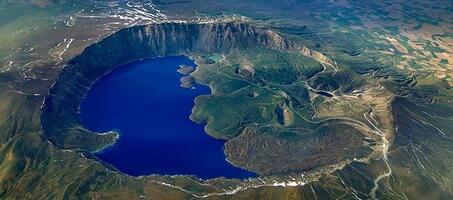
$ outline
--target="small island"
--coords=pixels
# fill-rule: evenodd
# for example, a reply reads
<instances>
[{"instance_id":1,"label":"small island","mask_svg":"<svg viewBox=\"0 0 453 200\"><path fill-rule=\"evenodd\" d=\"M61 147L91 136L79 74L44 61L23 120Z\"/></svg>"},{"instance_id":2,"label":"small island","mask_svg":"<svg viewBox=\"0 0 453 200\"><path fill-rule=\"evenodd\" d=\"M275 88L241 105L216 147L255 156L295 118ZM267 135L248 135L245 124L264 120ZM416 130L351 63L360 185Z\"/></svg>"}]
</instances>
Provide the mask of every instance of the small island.
<instances>
[{"instance_id":1,"label":"small island","mask_svg":"<svg viewBox=\"0 0 453 200\"><path fill-rule=\"evenodd\" d=\"M188 75L194 71L196 69L192 66L190 66L182 64L183 65L180 65L178 70L176 71L179 72L180 74L187 75Z\"/></svg>"},{"instance_id":2,"label":"small island","mask_svg":"<svg viewBox=\"0 0 453 200\"><path fill-rule=\"evenodd\" d=\"M184 88L193 88L193 85L194 81L192 77L188 76L184 76L180 78L180 86Z\"/></svg>"}]
</instances>

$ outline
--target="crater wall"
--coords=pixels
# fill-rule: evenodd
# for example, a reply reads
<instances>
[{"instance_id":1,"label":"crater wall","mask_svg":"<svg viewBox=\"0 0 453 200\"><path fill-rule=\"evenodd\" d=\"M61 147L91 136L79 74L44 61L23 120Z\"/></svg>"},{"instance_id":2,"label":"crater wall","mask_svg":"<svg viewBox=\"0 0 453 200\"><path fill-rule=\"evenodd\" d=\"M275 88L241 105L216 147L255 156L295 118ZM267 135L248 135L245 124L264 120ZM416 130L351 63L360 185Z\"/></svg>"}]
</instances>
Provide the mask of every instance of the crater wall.
<instances>
[{"instance_id":1,"label":"crater wall","mask_svg":"<svg viewBox=\"0 0 453 200\"><path fill-rule=\"evenodd\" d=\"M75 149L83 151L95 151L113 143L117 135L113 133L95 134L83 128L78 118L78 110L81 102L94 82L103 75L123 64L141 59L165 56L182 55L193 53L226 53L237 50L255 48L265 48L281 50L295 49L290 42L271 30L240 22L229 22L227 23L204 24L186 23L166 23L137 26L124 29L85 49L82 54L72 59L65 68L58 79L50 90L43 106L42 117L42 123L45 137L52 143L63 149Z\"/></svg>"}]
</instances>

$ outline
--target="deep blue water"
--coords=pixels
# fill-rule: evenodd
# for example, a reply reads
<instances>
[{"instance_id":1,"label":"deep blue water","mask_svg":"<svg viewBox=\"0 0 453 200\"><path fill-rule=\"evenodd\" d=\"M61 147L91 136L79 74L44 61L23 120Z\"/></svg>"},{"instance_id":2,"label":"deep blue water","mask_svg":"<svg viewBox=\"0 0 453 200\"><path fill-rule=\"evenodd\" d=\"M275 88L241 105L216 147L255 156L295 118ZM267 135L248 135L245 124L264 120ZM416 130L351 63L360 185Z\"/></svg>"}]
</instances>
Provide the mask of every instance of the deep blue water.
<instances>
[{"instance_id":1,"label":"deep blue water","mask_svg":"<svg viewBox=\"0 0 453 200\"><path fill-rule=\"evenodd\" d=\"M113 165L120 171L133 176L155 174L178 175L195 175L200 178L205 179L218 177L237 178L249 178L257 175L245 170L235 167L226 161L223 147L225 141L212 138L204 132L204 124L198 124L190 120L189 116L194 105L194 97L210 93L209 87L195 84L196 90L181 88L179 79L182 75L176 71L180 64L195 66L194 62L183 56L176 57L167 57L141 61L122 66L101 78L93 86L81 106L80 118L85 126L92 131L103 132L114 130L120 132L120 139L113 145L96 154L100 159Z\"/></svg>"}]
</instances>

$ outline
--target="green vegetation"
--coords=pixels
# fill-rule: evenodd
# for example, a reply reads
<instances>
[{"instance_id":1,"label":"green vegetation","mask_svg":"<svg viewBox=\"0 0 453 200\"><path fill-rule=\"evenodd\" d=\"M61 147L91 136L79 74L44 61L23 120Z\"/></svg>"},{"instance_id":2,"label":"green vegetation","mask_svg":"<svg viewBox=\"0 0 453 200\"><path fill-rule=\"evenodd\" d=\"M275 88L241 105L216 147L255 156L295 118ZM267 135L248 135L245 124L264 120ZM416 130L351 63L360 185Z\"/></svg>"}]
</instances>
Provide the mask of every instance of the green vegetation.
<instances>
[{"instance_id":1,"label":"green vegetation","mask_svg":"<svg viewBox=\"0 0 453 200\"><path fill-rule=\"evenodd\" d=\"M227 56L226 62L208 65L201 65L193 75L197 81L210 86L214 95L197 97L196 101L196 105L191 116L192 119L199 122L208 122L206 129L210 135L218 138L231 139L238 135L242 128L252 124L269 125L276 124L275 110L277 106L289 98L295 99L299 105L303 103L305 104L309 102L308 92L304 85L304 81L322 71L322 66L312 59L300 56L290 53L285 53L269 50L255 50L246 52L236 53ZM251 71L251 75L246 77L242 76L237 72L237 68ZM285 75L290 73L292 76Z\"/></svg>"},{"instance_id":2,"label":"green vegetation","mask_svg":"<svg viewBox=\"0 0 453 200\"><path fill-rule=\"evenodd\" d=\"M213 94L198 97L190 119L206 123L206 130L211 136L228 140L225 149L229 161L238 166L258 172L263 176L259 179L244 181L219 178L215 180L198 180L194 177L153 175L139 178L123 175L93 156L91 152L111 143L115 135L95 136L73 121L60 116L52 121L67 125L71 130L61 129L56 133L58 144L48 140L43 131L41 107L45 97L68 60L79 54L86 47L125 26L151 21L127 21L128 17L115 11L131 8L124 5L110 14L120 18L105 16L111 5L98 1L55 1L44 7L30 5L20 1L0 1L0 101L0 199L234 199L369 199L374 196L380 199L453 199L452 142L453 101L451 65L449 61L452 51L447 44L453 38L451 21L453 10L450 2L436 0L427 2L413 1L398 2L380 1L333 1L328 5L323 1L231 0L223 1L215 0L208 5L205 0L194 0L181 3L169 3L161 1L157 8L171 19L198 19L206 14L206 19L222 20L238 14L259 25L280 32L284 37L317 51L335 60L338 70L297 53L252 48L227 54L194 55L201 65L190 75L197 81L211 87ZM110 48L114 55L97 63L105 63L121 55L136 52L141 46L134 46L126 52L115 51L123 44ZM385 135L390 146L386 154L388 162L383 159L383 139L373 124ZM274 187L269 185L286 182L293 184L299 180L306 184L293 187ZM74 27L64 25L70 17L75 17ZM83 9L88 18L74 16ZM68 91L78 92L77 87L67 87ZM320 92L329 92L333 97L321 95Z\"/></svg>"},{"instance_id":3,"label":"green vegetation","mask_svg":"<svg viewBox=\"0 0 453 200\"><path fill-rule=\"evenodd\" d=\"M360 78L352 71L324 71L324 66L312 59L293 53L262 49L252 49L254 50L237 52L227 55L223 61L219 63L199 65L192 75L196 81L209 86L212 91L212 95L205 95L196 98L191 117L195 122L207 122L205 129L207 133L216 138L230 140L226 145L229 159L239 165L266 175L273 174L285 174L317 169L344 162L348 159L366 157L371 151L370 147L362 146L365 134L355 127L348 124L361 126L359 122L352 120L347 123L349 117L357 117L350 114L333 111L325 112L323 107L328 106L337 109L347 109L342 105L329 105L330 99L311 90L309 85L318 90L333 91L342 88L337 94L349 93L366 85L366 81ZM348 132L353 135L325 135L326 132L336 132ZM279 166L271 165L276 161L287 164ZM340 149L342 145L347 145L352 151ZM279 145L268 145L272 143L285 143L280 150ZM333 146L328 149L322 149L328 143ZM346 121L334 117L347 116ZM349 102L358 106L361 102ZM336 154L328 153L335 148ZM330 137L339 137L333 141ZM360 116L356 120L362 120Z\"/></svg>"}]
</instances>

